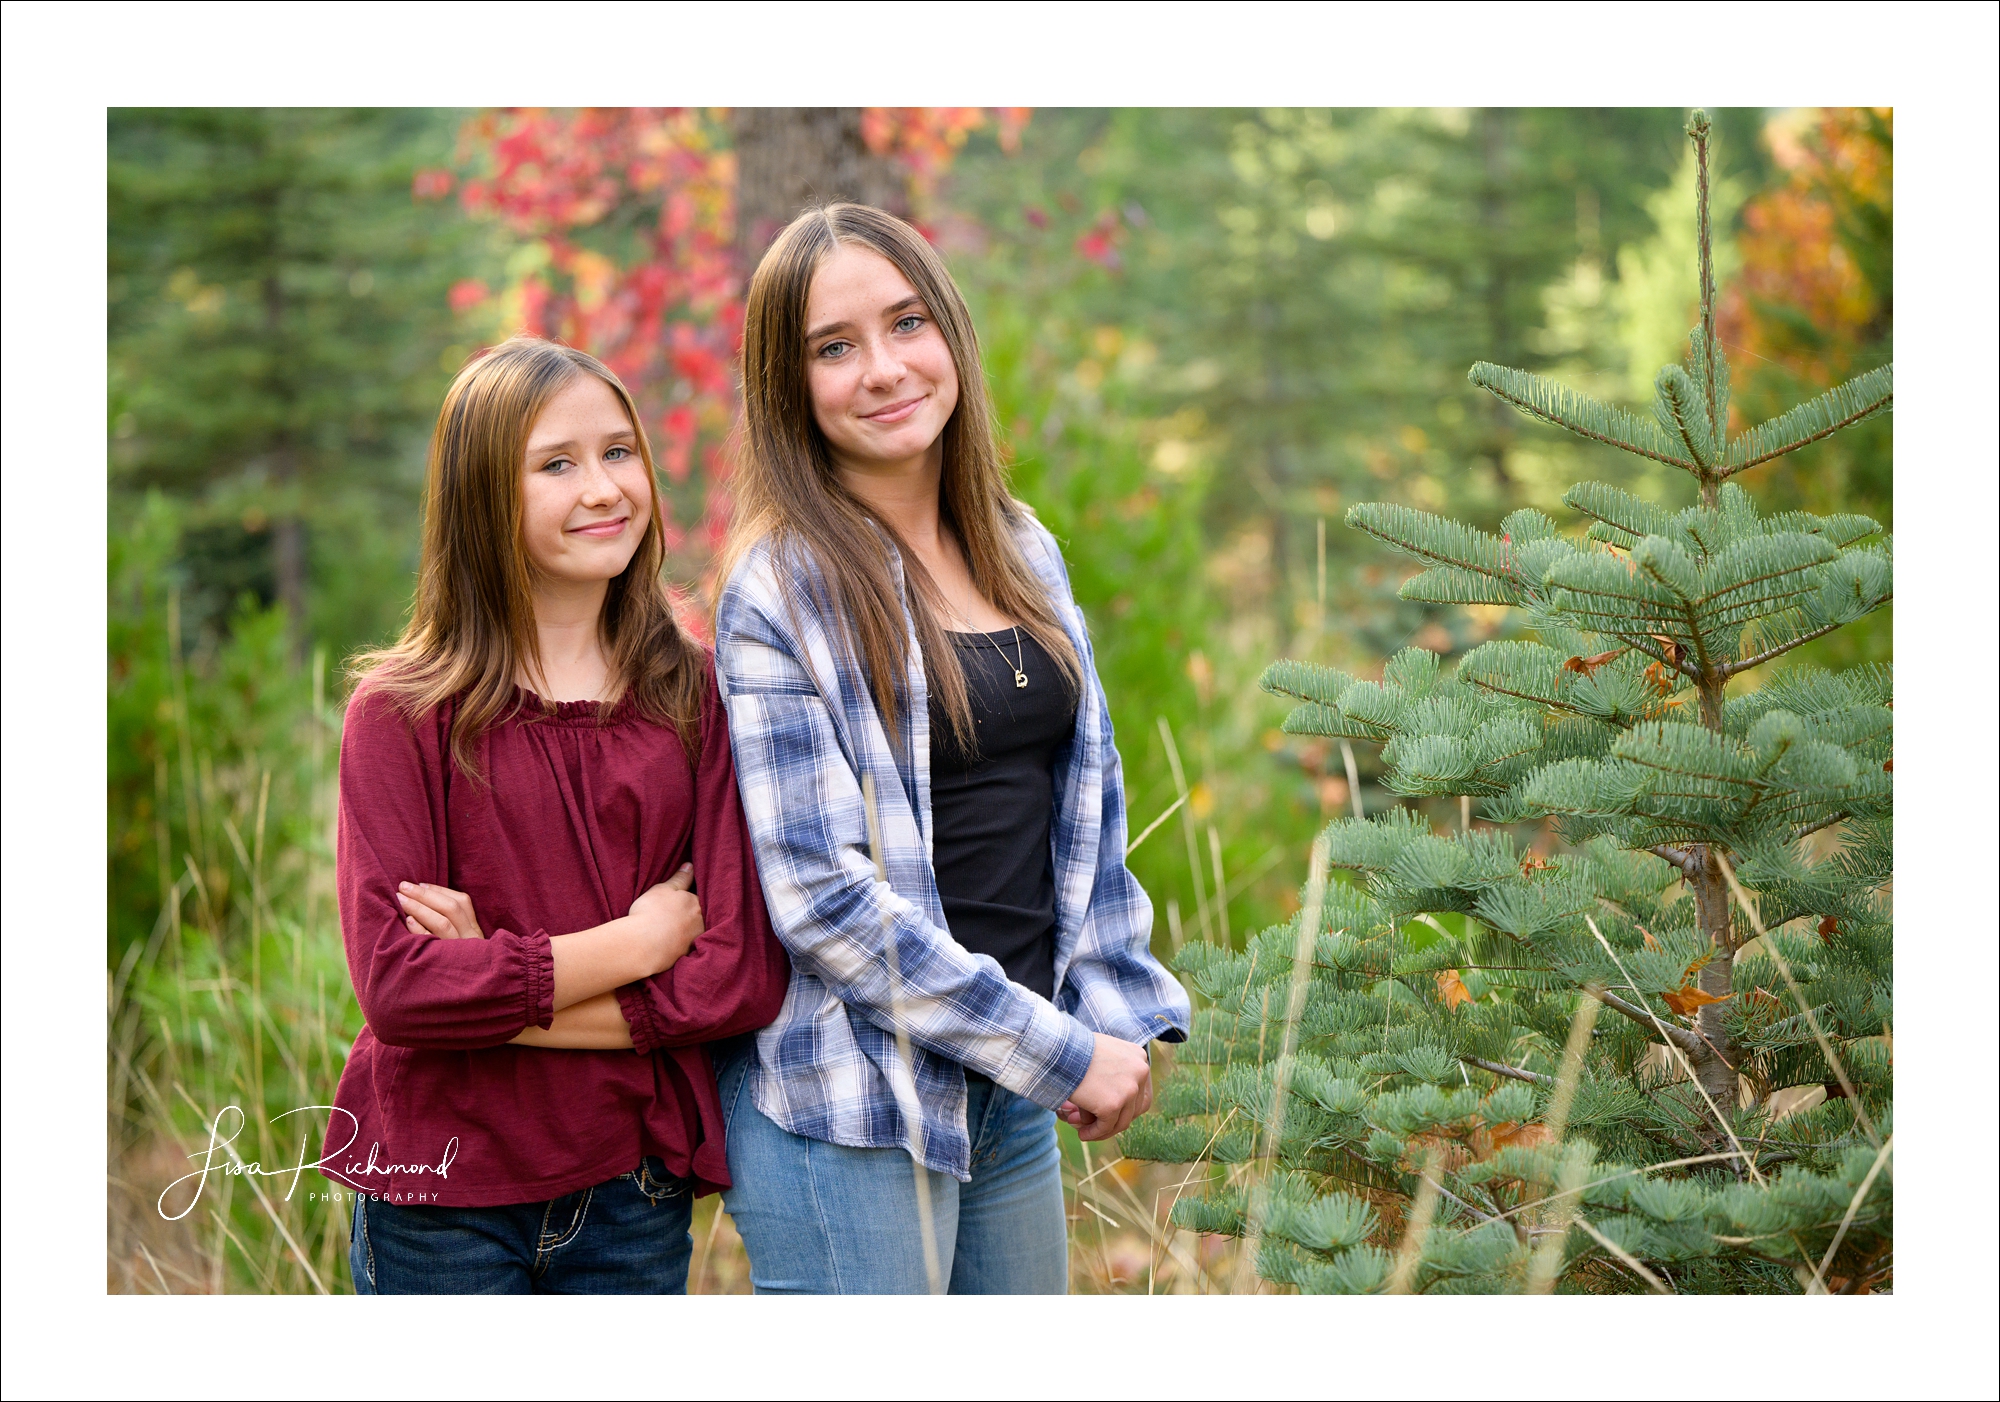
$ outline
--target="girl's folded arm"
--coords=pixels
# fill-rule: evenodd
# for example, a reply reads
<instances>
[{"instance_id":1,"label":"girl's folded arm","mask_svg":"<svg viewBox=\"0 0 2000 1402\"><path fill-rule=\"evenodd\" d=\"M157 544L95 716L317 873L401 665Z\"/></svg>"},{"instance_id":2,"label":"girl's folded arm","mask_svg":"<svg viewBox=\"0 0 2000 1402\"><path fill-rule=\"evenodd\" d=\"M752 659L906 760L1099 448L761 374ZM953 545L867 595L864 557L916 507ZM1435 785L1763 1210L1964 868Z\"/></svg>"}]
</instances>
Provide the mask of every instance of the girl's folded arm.
<instances>
[{"instance_id":1,"label":"girl's folded arm","mask_svg":"<svg viewBox=\"0 0 2000 1402\"><path fill-rule=\"evenodd\" d=\"M701 750L695 765L695 812L691 859L705 928L690 951L665 972L617 989L617 1000L630 1030L631 1045L638 1053L717 1040L764 1027L777 1017L791 970L783 948L772 933L764 905L738 791L725 714L711 673L700 722Z\"/></svg>"},{"instance_id":2,"label":"girl's folded arm","mask_svg":"<svg viewBox=\"0 0 2000 1402\"><path fill-rule=\"evenodd\" d=\"M613 1050L631 1049L634 1042L616 992L605 992L559 1010L548 1028L528 1027L511 1039L513 1045L552 1049Z\"/></svg>"},{"instance_id":3,"label":"girl's folded arm","mask_svg":"<svg viewBox=\"0 0 2000 1402\"><path fill-rule=\"evenodd\" d=\"M350 971L363 1016L377 1040L392 1046L443 1050L476 1049L504 1044L528 1026L548 1027L555 1012L555 981L549 934L493 929L482 939L444 939L411 930L396 896L400 881L446 880L443 765L451 762L439 741L438 725L407 722L389 699L363 688L349 704L341 749L337 861L339 908Z\"/></svg>"}]
</instances>

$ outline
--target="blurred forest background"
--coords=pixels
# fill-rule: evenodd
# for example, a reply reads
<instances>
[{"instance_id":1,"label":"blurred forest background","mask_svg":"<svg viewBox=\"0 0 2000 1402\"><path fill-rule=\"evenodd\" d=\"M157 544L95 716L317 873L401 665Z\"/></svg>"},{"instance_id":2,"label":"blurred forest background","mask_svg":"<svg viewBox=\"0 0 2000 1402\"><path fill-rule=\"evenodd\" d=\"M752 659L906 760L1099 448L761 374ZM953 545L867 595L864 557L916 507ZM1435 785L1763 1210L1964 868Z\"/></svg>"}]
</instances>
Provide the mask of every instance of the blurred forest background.
<instances>
[{"instance_id":1,"label":"blurred forest background","mask_svg":"<svg viewBox=\"0 0 2000 1402\"><path fill-rule=\"evenodd\" d=\"M1395 598L1406 569L1339 523L1349 504L1385 499L1492 525L1523 504L1567 520L1559 495L1584 476L1677 501L1692 485L1521 419L1464 380L1475 358L1539 370L1642 411L1693 321L1693 172L1675 110L1213 110L837 109L537 111L113 109L109 126L110 785L108 974L111 1186L108 1286L115 1291L346 1290L344 1211L310 1199L323 1180L228 1176L161 1192L197 1165L224 1106L248 1112L227 1156L290 1164L319 1131L272 1115L328 1101L357 1026L331 895L331 810L345 658L398 632L412 590L425 440L444 386L470 353L524 327L602 355L639 394L672 513L673 575L699 623L730 506L727 452L744 273L781 223L814 197L857 197L904 212L944 251L972 304L1021 495L1062 540L1098 645L1137 830L1184 799L1131 859L1155 901L1162 954L1189 938L1237 939L1295 910L1309 839L1326 817L1384 806L1371 757L1279 734L1283 705L1253 685L1273 657L1311 657L1368 677L1408 642L1454 654L1496 635L1502 610L1431 608ZM1892 357L1892 120L1886 110L1719 112L1721 334L1737 367L1736 413L1750 422ZM1163 1170L1093 1160L1066 1131L1074 1189L1073 1289L1222 1289L1221 1241L1166 1230ZM1893 529L1889 419L1799 454L1799 469L1762 485L1770 508L1864 512ZM745 1289L740 1253L710 1198L699 1215L697 1289ZM1821 663L1889 658L1886 610L1819 645Z\"/></svg>"}]
</instances>

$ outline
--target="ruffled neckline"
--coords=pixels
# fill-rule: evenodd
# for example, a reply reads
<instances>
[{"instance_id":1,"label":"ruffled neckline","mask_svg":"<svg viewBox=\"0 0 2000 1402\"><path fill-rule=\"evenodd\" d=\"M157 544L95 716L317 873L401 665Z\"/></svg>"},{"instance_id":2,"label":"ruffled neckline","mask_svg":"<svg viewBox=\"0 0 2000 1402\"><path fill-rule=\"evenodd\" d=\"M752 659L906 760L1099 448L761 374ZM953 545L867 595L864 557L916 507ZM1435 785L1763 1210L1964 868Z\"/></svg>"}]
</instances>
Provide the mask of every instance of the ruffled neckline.
<instances>
[{"instance_id":1,"label":"ruffled neckline","mask_svg":"<svg viewBox=\"0 0 2000 1402\"><path fill-rule=\"evenodd\" d=\"M611 724L626 718L633 710L629 692L607 711L601 702L593 700L548 701L530 690L517 684L514 689L518 718L529 723L550 723L569 726Z\"/></svg>"}]
</instances>

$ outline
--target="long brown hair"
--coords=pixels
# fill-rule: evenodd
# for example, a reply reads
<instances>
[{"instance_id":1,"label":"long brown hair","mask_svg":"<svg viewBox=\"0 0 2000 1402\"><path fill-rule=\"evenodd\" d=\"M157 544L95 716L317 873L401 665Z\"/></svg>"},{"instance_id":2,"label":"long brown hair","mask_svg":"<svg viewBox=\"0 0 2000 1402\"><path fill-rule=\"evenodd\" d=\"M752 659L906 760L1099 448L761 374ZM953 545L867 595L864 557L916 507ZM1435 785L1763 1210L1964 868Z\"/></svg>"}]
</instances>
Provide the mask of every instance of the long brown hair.
<instances>
[{"instance_id":1,"label":"long brown hair","mask_svg":"<svg viewBox=\"0 0 2000 1402\"><path fill-rule=\"evenodd\" d=\"M665 557L662 511L651 448L631 395L609 368L583 351L522 334L466 363L448 390L430 443L418 582L410 622L396 645L355 657L349 675L385 692L413 719L456 697L451 736L452 759L468 776L479 777L475 746L486 729L517 707L516 675L539 675L541 660L532 604L533 571L523 538L522 480L529 433L550 401L582 375L594 375L612 390L630 420L652 497L647 529L627 569L610 581L598 624L614 673L604 715L628 694L648 717L673 725L693 753L704 683L701 648L678 627L661 573Z\"/></svg>"},{"instance_id":2,"label":"long brown hair","mask_svg":"<svg viewBox=\"0 0 2000 1402\"><path fill-rule=\"evenodd\" d=\"M1018 620L1077 686L1082 666L1049 597L1015 541L1027 509L1010 496L974 329L966 305L941 257L914 228L878 208L840 202L808 211L789 224L765 254L749 284L743 342L744 415L735 481L738 510L724 557L724 573L751 543L768 536L779 556L798 549L813 561L828 587L834 615L846 618L845 642L858 646L880 714L893 727L903 701L900 684L908 666L906 625L880 529L902 558L909 609L929 685L961 743L971 745L973 724L963 667L940 622L942 598L930 574L888 521L879 520L841 481L813 412L807 374L806 314L812 280L828 256L843 243L867 248L893 263L922 298L950 351L958 383L957 405L943 432L940 522L956 538L978 591L996 608Z\"/></svg>"}]
</instances>

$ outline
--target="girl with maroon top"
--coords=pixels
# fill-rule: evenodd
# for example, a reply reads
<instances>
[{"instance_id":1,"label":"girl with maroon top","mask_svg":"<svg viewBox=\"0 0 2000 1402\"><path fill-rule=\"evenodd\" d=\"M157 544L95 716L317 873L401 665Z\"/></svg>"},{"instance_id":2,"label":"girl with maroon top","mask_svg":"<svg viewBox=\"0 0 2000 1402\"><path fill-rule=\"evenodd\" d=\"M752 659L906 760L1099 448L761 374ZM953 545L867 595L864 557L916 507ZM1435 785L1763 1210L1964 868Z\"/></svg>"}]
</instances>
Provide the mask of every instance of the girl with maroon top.
<instances>
[{"instance_id":1,"label":"girl with maroon top","mask_svg":"<svg viewBox=\"0 0 2000 1402\"><path fill-rule=\"evenodd\" d=\"M412 619L400 643L360 659L341 750L337 885L349 966L365 1022L342 1075L321 1167L357 1193L349 1262L360 1293L684 1293L692 1197L728 1186L721 1111L706 1043L766 1025L777 1013L790 972L761 905L710 657L676 625L660 574L665 551L650 448L628 392L595 358L545 341L517 337L463 368L448 393L431 443L421 567Z\"/></svg>"}]
</instances>

